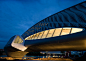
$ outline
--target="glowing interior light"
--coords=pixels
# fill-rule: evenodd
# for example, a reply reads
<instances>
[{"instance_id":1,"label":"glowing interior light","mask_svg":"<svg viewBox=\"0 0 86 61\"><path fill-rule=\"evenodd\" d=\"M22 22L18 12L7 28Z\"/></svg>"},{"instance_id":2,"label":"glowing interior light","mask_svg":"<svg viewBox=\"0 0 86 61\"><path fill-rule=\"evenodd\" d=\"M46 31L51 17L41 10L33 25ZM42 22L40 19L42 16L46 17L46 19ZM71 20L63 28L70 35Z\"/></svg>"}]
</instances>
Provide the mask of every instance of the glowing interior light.
<instances>
[{"instance_id":1,"label":"glowing interior light","mask_svg":"<svg viewBox=\"0 0 86 61\"><path fill-rule=\"evenodd\" d=\"M12 44L11 42L11 46L22 51L26 50L27 48L28 47L24 46L24 42L25 40L20 36L16 35L15 38L14 37ZM28 38L27 37L27 39L28 39Z\"/></svg>"},{"instance_id":2,"label":"glowing interior light","mask_svg":"<svg viewBox=\"0 0 86 61\"><path fill-rule=\"evenodd\" d=\"M59 28L51 29L40 32L37 33L29 36L26 38L24 39L27 40L40 39L53 37L65 35L71 34L83 31L83 29L81 28L73 28L69 27L65 27L63 28Z\"/></svg>"},{"instance_id":3,"label":"glowing interior light","mask_svg":"<svg viewBox=\"0 0 86 61\"><path fill-rule=\"evenodd\" d=\"M72 33L74 33L82 31L84 29L78 28L72 28L71 34Z\"/></svg>"},{"instance_id":4,"label":"glowing interior light","mask_svg":"<svg viewBox=\"0 0 86 61\"><path fill-rule=\"evenodd\" d=\"M65 35L70 33L71 28L63 28L62 31L61 35Z\"/></svg>"},{"instance_id":5,"label":"glowing interior light","mask_svg":"<svg viewBox=\"0 0 86 61\"><path fill-rule=\"evenodd\" d=\"M47 38L52 37L52 35L55 29L51 29L50 31L49 29L49 32L47 36Z\"/></svg>"}]
</instances>

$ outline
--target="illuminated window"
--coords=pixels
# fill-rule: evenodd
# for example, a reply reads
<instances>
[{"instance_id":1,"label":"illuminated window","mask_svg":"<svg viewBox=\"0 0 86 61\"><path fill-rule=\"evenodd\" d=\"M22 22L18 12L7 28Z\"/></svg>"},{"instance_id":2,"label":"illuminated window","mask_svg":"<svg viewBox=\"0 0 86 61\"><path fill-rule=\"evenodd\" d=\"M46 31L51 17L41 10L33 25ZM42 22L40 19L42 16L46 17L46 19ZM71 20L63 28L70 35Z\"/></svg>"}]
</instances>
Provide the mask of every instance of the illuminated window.
<instances>
[{"instance_id":1,"label":"illuminated window","mask_svg":"<svg viewBox=\"0 0 86 61\"><path fill-rule=\"evenodd\" d=\"M52 37L53 33L55 29L51 29L50 31L49 29L49 32L47 36L47 38Z\"/></svg>"},{"instance_id":2,"label":"illuminated window","mask_svg":"<svg viewBox=\"0 0 86 61\"><path fill-rule=\"evenodd\" d=\"M61 35L65 35L70 33L71 28L63 28L62 31Z\"/></svg>"},{"instance_id":3,"label":"illuminated window","mask_svg":"<svg viewBox=\"0 0 86 61\"><path fill-rule=\"evenodd\" d=\"M48 31L49 30L46 30L43 35L42 38L46 38Z\"/></svg>"},{"instance_id":4,"label":"illuminated window","mask_svg":"<svg viewBox=\"0 0 86 61\"><path fill-rule=\"evenodd\" d=\"M32 37L30 35L29 39L30 41Z\"/></svg>"},{"instance_id":5,"label":"illuminated window","mask_svg":"<svg viewBox=\"0 0 86 61\"><path fill-rule=\"evenodd\" d=\"M37 39L39 34L38 32L37 34L36 34L34 39Z\"/></svg>"},{"instance_id":6,"label":"illuminated window","mask_svg":"<svg viewBox=\"0 0 86 61\"><path fill-rule=\"evenodd\" d=\"M39 38L40 40L42 36L44 31L43 32L39 32L38 40Z\"/></svg>"},{"instance_id":7,"label":"illuminated window","mask_svg":"<svg viewBox=\"0 0 86 61\"><path fill-rule=\"evenodd\" d=\"M53 37L58 36L59 36L62 28L57 28L54 33Z\"/></svg>"},{"instance_id":8,"label":"illuminated window","mask_svg":"<svg viewBox=\"0 0 86 61\"><path fill-rule=\"evenodd\" d=\"M34 34L33 36L32 34L32 39L34 39L36 34Z\"/></svg>"},{"instance_id":9,"label":"illuminated window","mask_svg":"<svg viewBox=\"0 0 86 61\"><path fill-rule=\"evenodd\" d=\"M82 31L84 29L78 28L72 28L71 34L72 33L74 33Z\"/></svg>"},{"instance_id":10,"label":"illuminated window","mask_svg":"<svg viewBox=\"0 0 86 61\"><path fill-rule=\"evenodd\" d=\"M63 35L67 35L71 33L72 35L72 33L76 33L82 31L84 29L80 28L71 28L66 27L62 28L59 28L47 30L37 33L27 37L27 38L24 39L26 40L39 39L52 37ZM16 40L15 42L17 42ZM20 43L20 42L19 41L19 43Z\"/></svg>"},{"instance_id":11,"label":"illuminated window","mask_svg":"<svg viewBox=\"0 0 86 61\"><path fill-rule=\"evenodd\" d=\"M25 40L30 40L30 35L29 37L25 38Z\"/></svg>"},{"instance_id":12,"label":"illuminated window","mask_svg":"<svg viewBox=\"0 0 86 61\"><path fill-rule=\"evenodd\" d=\"M32 39L33 35L32 36L31 34L30 39Z\"/></svg>"},{"instance_id":13,"label":"illuminated window","mask_svg":"<svg viewBox=\"0 0 86 61\"><path fill-rule=\"evenodd\" d=\"M19 44L23 42L23 40L18 36L17 36L14 42L14 43L18 43Z\"/></svg>"}]
</instances>

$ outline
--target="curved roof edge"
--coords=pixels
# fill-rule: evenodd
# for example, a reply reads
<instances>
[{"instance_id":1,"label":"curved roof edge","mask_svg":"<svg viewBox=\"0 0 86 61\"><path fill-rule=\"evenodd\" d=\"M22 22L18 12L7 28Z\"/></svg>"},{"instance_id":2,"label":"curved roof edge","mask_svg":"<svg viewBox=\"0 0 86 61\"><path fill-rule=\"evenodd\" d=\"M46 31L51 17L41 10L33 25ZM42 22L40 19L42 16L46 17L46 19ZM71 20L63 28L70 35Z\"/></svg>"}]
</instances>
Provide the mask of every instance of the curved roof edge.
<instances>
[{"instance_id":1,"label":"curved roof edge","mask_svg":"<svg viewBox=\"0 0 86 61\"><path fill-rule=\"evenodd\" d=\"M28 36L36 33L39 32L49 29L57 28L62 27L66 27L64 26L69 27L80 27L85 28L86 27L85 23L86 25L86 17L85 19L86 15L86 1L85 1L83 2L82 2L71 7L67 8L52 15L40 21L31 27L25 32L22 34L22 37L25 38ZM40 26L41 25L43 26Z\"/></svg>"}]
</instances>

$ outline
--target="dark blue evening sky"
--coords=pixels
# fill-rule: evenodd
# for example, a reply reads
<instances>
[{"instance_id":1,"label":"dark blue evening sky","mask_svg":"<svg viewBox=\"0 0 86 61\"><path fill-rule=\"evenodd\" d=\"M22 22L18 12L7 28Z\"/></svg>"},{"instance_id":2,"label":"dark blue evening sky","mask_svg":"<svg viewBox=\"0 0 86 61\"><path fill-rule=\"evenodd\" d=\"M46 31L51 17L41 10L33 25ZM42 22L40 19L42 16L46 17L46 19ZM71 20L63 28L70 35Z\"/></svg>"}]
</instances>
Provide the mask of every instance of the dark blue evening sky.
<instances>
[{"instance_id":1,"label":"dark blue evening sky","mask_svg":"<svg viewBox=\"0 0 86 61\"><path fill-rule=\"evenodd\" d=\"M15 35L21 35L28 29L33 25L43 19L55 13L67 8L79 3L85 0L0 0L0 49L3 49L5 45L10 38Z\"/></svg>"}]
</instances>

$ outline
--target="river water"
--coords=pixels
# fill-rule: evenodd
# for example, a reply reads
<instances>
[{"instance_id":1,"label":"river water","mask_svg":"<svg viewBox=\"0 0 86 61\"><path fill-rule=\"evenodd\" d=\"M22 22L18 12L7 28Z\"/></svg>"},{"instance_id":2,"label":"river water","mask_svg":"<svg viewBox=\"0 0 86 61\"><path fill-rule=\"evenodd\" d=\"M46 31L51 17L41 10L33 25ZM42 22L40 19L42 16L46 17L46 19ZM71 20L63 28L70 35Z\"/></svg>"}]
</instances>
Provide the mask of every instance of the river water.
<instances>
[{"instance_id":1,"label":"river water","mask_svg":"<svg viewBox=\"0 0 86 61\"><path fill-rule=\"evenodd\" d=\"M43 58L54 57L52 56L26 56L26 55L23 57L34 57L39 58ZM36 61L70 61L68 60L33 60ZM15 60L18 61L34 61L32 60ZM0 57L7 57L7 55L3 55L1 56ZM25 59L27 58L22 58ZM59 56L58 55L58 57L59 57Z\"/></svg>"}]
</instances>

